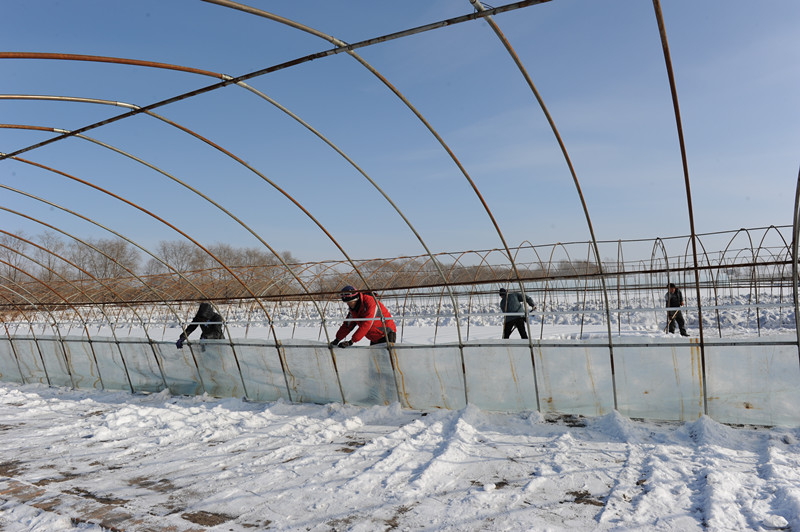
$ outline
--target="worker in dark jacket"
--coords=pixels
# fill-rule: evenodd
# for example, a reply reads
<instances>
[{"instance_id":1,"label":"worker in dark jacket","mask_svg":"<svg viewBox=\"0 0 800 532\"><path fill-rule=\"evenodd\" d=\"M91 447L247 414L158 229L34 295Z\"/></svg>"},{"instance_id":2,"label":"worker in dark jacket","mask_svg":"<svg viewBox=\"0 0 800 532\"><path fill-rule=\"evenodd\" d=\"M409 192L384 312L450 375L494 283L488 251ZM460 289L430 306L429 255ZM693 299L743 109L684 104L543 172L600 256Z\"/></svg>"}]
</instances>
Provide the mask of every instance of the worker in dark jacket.
<instances>
[{"instance_id":1,"label":"worker in dark jacket","mask_svg":"<svg viewBox=\"0 0 800 532\"><path fill-rule=\"evenodd\" d=\"M389 342L394 343L396 339L396 327L387 308L373 296L356 290L353 286L348 285L341 290L341 298L349 307L348 315L342 325L338 330L335 338L328 346L346 348L366 337L370 341L370 345L374 345ZM344 340L354 328L355 332L350 340Z\"/></svg>"},{"instance_id":2,"label":"worker in dark jacket","mask_svg":"<svg viewBox=\"0 0 800 532\"><path fill-rule=\"evenodd\" d=\"M201 334L200 339L223 339L222 324L222 317L215 311L209 303L201 303L197 312L191 323L185 329L176 343L177 348L181 349L190 334L199 326L201 329Z\"/></svg>"},{"instance_id":3,"label":"worker in dark jacket","mask_svg":"<svg viewBox=\"0 0 800 532\"><path fill-rule=\"evenodd\" d=\"M681 336L689 336L685 328L685 322L680 307L684 306L684 301L682 293L673 282L668 284L668 291L665 297L667 312L667 328L669 333L673 335L677 323Z\"/></svg>"},{"instance_id":4,"label":"worker in dark jacket","mask_svg":"<svg viewBox=\"0 0 800 532\"><path fill-rule=\"evenodd\" d=\"M505 314L504 318L503 339L508 339L515 327L523 340L528 338L524 313L525 309L524 304L526 301L533 311L537 308L530 296L523 298L523 294L519 292L509 292L504 288L500 288L499 293L501 298L500 303L501 312Z\"/></svg>"}]
</instances>

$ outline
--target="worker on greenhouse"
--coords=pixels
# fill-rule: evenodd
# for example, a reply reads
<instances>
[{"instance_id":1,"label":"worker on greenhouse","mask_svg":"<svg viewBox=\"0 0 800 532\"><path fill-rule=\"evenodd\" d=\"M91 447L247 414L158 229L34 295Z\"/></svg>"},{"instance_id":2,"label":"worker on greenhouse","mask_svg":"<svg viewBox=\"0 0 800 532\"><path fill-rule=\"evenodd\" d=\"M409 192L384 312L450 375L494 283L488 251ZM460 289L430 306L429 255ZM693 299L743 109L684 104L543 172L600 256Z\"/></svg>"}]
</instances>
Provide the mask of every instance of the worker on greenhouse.
<instances>
[{"instance_id":1,"label":"worker on greenhouse","mask_svg":"<svg viewBox=\"0 0 800 532\"><path fill-rule=\"evenodd\" d=\"M346 348L366 337L370 341L370 345L382 344L387 342L394 343L396 339L396 327L387 308L372 295L358 291L353 286L347 285L341 291L341 299L348 305L349 311L342 325L337 331L335 339L329 344L331 348L335 347ZM344 339L354 328L355 332L349 341Z\"/></svg>"},{"instance_id":2,"label":"worker on greenhouse","mask_svg":"<svg viewBox=\"0 0 800 532\"><path fill-rule=\"evenodd\" d=\"M665 297L667 310L667 329L669 334L674 334L676 325L678 326L681 336L689 336L685 328L685 322L680 307L684 306L684 299L682 293L673 282L668 284L668 291Z\"/></svg>"},{"instance_id":3,"label":"worker on greenhouse","mask_svg":"<svg viewBox=\"0 0 800 532\"><path fill-rule=\"evenodd\" d=\"M199 326L201 329L201 335L200 339L223 339L222 322L222 317L215 311L208 302L201 303L197 312L191 323L187 326L180 336L176 343L178 349L182 348L189 335Z\"/></svg>"},{"instance_id":4,"label":"worker on greenhouse","mask_svg":"<svg viewBox=\"0 0 800 532\"><path fill-rule=\"evenodd\" d=\"M499 288L499 294L501 298L500 303L500 308L504 316L503 339L508 339L515 328L517 329L522 339L528 339L526 324L524 302L528 304L533 311L537 308L530 296L524 297L522 293L518 292L509 292L504 288Z\"/></svg>"}]
</instances>

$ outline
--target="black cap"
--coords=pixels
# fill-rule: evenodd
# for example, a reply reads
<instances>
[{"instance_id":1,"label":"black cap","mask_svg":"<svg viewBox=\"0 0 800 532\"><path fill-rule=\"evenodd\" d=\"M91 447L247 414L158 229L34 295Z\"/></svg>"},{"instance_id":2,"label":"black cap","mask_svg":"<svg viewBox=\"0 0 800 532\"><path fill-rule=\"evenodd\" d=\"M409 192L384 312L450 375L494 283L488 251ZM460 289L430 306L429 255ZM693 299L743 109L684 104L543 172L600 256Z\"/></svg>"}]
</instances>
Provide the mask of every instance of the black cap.
<instances>
[{"instance_id":1,"label":"black cap","mask_svg":"<svg viewBox=\"0 0 800 532\"><path fill-rule=\"evenodd\" d=\"M352 301L358 299L358 294L355 288L350 285L348 285L341 289L341 297L343 302Z\"/></svg>"}]
</instances>

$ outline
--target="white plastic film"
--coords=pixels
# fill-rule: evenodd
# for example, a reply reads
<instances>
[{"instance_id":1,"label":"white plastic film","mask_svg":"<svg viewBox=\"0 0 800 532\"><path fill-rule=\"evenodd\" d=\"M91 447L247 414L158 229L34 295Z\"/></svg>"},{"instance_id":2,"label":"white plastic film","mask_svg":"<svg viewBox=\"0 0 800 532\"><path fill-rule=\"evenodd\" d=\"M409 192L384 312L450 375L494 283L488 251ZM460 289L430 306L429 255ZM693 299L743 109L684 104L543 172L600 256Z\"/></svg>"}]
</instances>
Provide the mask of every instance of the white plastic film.
<instances>
[{"instance_id":1,"label":"white plastic film","mask_svg":"<svg viewBox=\"0 0 800 532\"><path fill-rule=\"evenodd\" d=\"M38 347L45 365L50 384L54 386L73 387L73 382L70 375L65 356L65 352L61 341L56 337L46 336L44 337L40 336L37 340Z\"/></svg>"},{"instance_id":2,"label":"white plastic film","mask_svg":"<svg viewBox=\"0 0 800 532\"><path fill-rule=\"evenodd\" d=\"M466 369L467 396L469 402L484 410L497 411L514 411L537 410L537 405L533 366L531 356L531 350L527 341L484 341L477 345L466 344L463 349Z\"/></svg>"},{"instance_id":3,"label":"white plastic film","mask_svg":"<svg viewBox=\"0 0 800 532\"><path fill-rule=\"evenodd\" d=\"M787 341L788 345L753 345L758 339L737 340L737 345L724 345L722 340L708 340L705 349L709 417L721 422L730 423L800 426L800 360L795 336L785 336L780 339Z\"/></svg>"},{"instance_id":4,"label":"white plastic film","mask_svg":"<svg viewBox=\"0 0 800 532\"><path fill-rule=\"evenodd\" d=\"M281 342L281 350L283 354L292 400L296 402L325 403L342 401L342 394L330 350L324 343L318 346L303 340L286 340Z\"/></svg>"},{"instance_id":5,"label":"white plastic film","mask_svg":"<svg viewBox=\"0 0 800 532\"><path fill-rule=\"evenodd\" d=\"M205 392L191 349L186 346L179 350L173 342L160 342L154 344L161 359L165 377L170 393L177 395L199 395Z\"/></svg>"},{"instance_id":6,"label":"white plastic film","mask_svg":"<svg viewBox=\"0 0 800 532\"><path fill-rule=\"evenodd\" d=\"M537 376L539 384L540 404L542 412L554 412L598 416L611 412L614 408L613 385L609 350L607 343L587 341L585 346L575 346L573 341L549 341L547 342L534 342L534 348L536 352Z\"/></svg>"},{"instance_id":7,"label":"white plastic film","mask_svg":"<svg viewBox=\"0 0 800 532\"><path fill-rule=\"evenodd\" d=\"M24 383L13 347L9 338L0 338L0 380L10 382Z\"/></svg>"},{"instance_id":8,"label":"white plastic film","mask_svg":"<svg viewBox=\"0 0 800 532\"><path fill-rule=\"evenodd\" d=\"M398 401L398 393L389 350L384 346L370 347L351 347L344 350L335 348L336 361L346 402L353 404L365 406L378 405L387 405Z\"/></svg>"},{"instance_id":9,"label":"white plastic film","mask_svg":"<svg viewBox=\"0 0 800 532\"><path fill-rule=\"evenodd\" d=\"M237 340L236 351L245 385L248 399L254 401L273 401L279 399L290 400L287 389L278 349L274 343L268 343L258 340Z\"/></svg>"},{"instance_id":10,"label":"white plastic film","mask_svg":"<svg viewBox=\"0 0 800 532\"><path fill-rule=\"evenodd\" d=\"M75 387L81 389L103 389L103 385L94 360L94 356L92 349L97 347L98 344L86 342L85 340L73 337L71 338L65 338L63 344L69 363L72 376L72 381Z\"/></svg>"},{"instance_id":11,"label":"white plastic film","mask_svg":"<svg viewBox=\"0 0 800 532\"><path fill-rule=\"evenodd\" d=\"M47 376L37 344L35 339L27 337L13 337L11 340L14 344L21 370L23 379L27 383L33 383L48 384Z\"/></svg>"},{"instance_id":12,"label":"white plastic film","mask_svg":"<svg viewBox=\"0 0 800 532\"><path fill-rule=\"evenodd\" d=\"M130 338L119 338L119 348L125 361L132 386L136 392L146 392L157 393L166 388L160 367L153 348L149 343Z\"/></svg>"},{"instance_id":13,"label":"white plastic film","mask_svg":"<svg viewBox=\"0 0 800 532\"><path fill-rule=\"evenodd\" d=\"M200 340L192 343L188 346L194 354L206 393L216 397L245 397L245 391L236 359L230 344L227 340Z\"/></svg>"},{"instance_id":14,"label":"white plastic film","mask_svg":"<svg viewBox=\"0 0 800 532\"><path fill-rule=\"evenodd\" d=\"M95 355L97 358L97 364L103 387L108 390L131 391L131 385L128 379L128 373L121 357L119 349L113 339L103 338L93 343ZM68 343L74 346L73 342Z\"/></svg>"},{"instance_id":15,"label":"white plastic film","mask_svg":"<svg viewBox=\"0 0 800 532\"><path fill-rule=\"evenodd\" d=\"M625 338L614 340L614 352L618 407L620 413L629 417L662 420L673 420L688 421L698 419L704 412L700 351L695 339L657 340Z\"/></svg>"},{"instance_id":16,"label":"white plastic film","mask_svg":"<svg viewBox=\"0 0 800 532\"><path fill-rule=\"evenodd\" d=\"M93 338L91 344L83 337L13 337L0 340L0 378L5 381L48 384L97 390L101 378L104 389L156 393L166 386L175 395L209 395L267 401L279 399L317 403L340 402L362 405L384 405L399 401L402 406L417 409L462 409L469 402L484 410L513 412L536 410L538 401L540 411L597 416L613 411L615 395L619 413L635 418L685 421L700 418L708 405L708 414L717 421L731 423L800 426L800 357L794 334L763 339L705 340L705 402L703 395L703 359L697 338L613 338L613 364L608 342L602 339L533 341L517 340L485 340L472 343L428 345L358 346L331 351L325 343L307 340L286 340L278 346L266 340L238 340L233 346L226 340L192 342L178 350L173 342L150 343L142 338Z\"/></svg>"},{"instance_id":17,"label":"white plastic film","mask_svg":"<svg viewBox=\"0 0 800 532\"><path fill-rule=\"evenodd\" d=\"M402 405L416 409L425 409L440 408L457 410L466 407L465 384L460 351L457 345L415 346L403 344L396 344L393 349L397 374L398 390Z\"/></svg>"}]
</instances>

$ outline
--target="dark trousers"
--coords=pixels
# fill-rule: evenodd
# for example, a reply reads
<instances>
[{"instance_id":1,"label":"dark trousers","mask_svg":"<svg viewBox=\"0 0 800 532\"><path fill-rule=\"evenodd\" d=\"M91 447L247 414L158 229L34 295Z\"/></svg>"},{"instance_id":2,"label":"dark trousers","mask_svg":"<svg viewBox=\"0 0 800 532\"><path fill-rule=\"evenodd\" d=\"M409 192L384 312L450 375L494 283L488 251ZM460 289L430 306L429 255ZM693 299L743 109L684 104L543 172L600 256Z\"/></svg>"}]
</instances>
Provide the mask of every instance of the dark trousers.
<instances>
[{"instance_id":1,"label":"dark trousers","mask_svg":"<svg viewBox=\"0 0 800 532\"><path fill-rule=\"evenodd\" d=\"M215 328L209 328L203 331L202 330L201 339L223 339L224 336L220 325Z\"/></svg>"},{"instance_id":2,"label":"dark trousers","mask_svg":"<svg viewBox=\"0 0 800 532\"><path fill-rule=\"evenodd\" d=\"M387 343L387 339L388 337L388 342L392 343L396 343L396 332L394 331L388 330L385 336L377 340L370 342L370 345L374 345Z\"/></svg>"},{"instance_id":3,"label":"dark trousers","mask_svg":"<svg viewBox=\"0 0 800 532\"><path fill-rule=\"evenodd\" d=\"M685 327L685 323L684 319L680 310L676 311L667 311L668 327L668 332L671 334L675 332L676 323L677 323L679 330L682 335L686 336L687 334Z\"/></svg>"},{"instance_id":4,"label":"dark trousers","mask_svg":"<svg viewBox=\"0 0 800 532\"><path fill-rule=\"evenodd\" d=\"M503 331L503 339L508 339L515 328L517 329L522 339L527 339L528 337L526 327L526 321L524 317L518 317L514 318L505 320Z\"/></svg>"}]
</instances>

